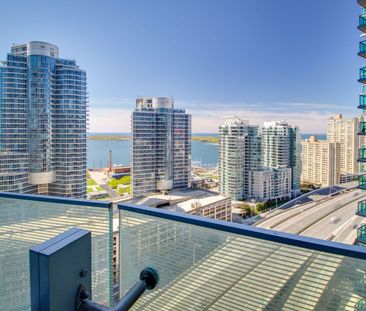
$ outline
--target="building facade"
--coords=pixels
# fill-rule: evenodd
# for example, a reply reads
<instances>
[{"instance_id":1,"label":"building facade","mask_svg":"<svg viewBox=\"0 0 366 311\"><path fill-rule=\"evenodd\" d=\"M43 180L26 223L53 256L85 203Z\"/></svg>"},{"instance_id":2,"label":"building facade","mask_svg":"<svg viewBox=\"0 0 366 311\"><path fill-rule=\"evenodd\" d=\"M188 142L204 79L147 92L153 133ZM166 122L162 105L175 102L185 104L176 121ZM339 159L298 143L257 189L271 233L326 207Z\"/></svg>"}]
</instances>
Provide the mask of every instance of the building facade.
<instances>
[{"instance_id":1,"label":"building facade","mask_svg":"<svg viewBox=\"0 0 366 311\"><path fill-rule=\"evenodd\" d=\"M136 101L136 108L132 115L132 120L131 124L132 132L132 150L131 154L132 172L132 197L138 197L146 195L151 193L176 189L182 189L190 187L191 183L191 116L182 109L175 109L173 98L168 98L156 97L152 98L140 97Z\"/></svg>"},{"instance_id":2,"label":"building facade","mask_svg":"<svg viewBox=\"0 0 366 311\"><path fill-rule=\"evenodd\" d=\"M186 210L186 213L193 215L197 215L207 217L214 219L228 221L232 221L231 199L228 197L219 195L200 199L193 199L189 201L177 204L177 206ZM187 207L183 206L187 204Z\"/></svg>"},{"instance_id":3,"label":"building facade","mask_svg":"<svg viewBox=\"0 0 366 311\"><path fill-rule=\"evenodd\" d=\"M363 117L358 118L356 117L348 119L343 118L342 114L337 115L329 118L327 124L327 138L328 142L338 142L340 145L340 171L341 175L356 175L359 171L359 165L357 161L358 155L358 149L364 137L357 135L359 128L360 124L363 120Z\"/></svg>"},{"instance_id":4,"label":"building facade","mask_svg":"<svg viewBox=\"0 0 366 311\"><path fill-rule=\"evenodd\" d=\"M331 186L340 183L340 143L336 142L320 141L314 136L312 136L308 139L301 142L302 147L301 156L302 164L301 183L306 183L324 187L327 186Z\"/></svg>"},{"instance_id":5,"label":"building facade","mask_svg":"<svg viewBox=\"0 0 366 311\"><path fill-rule=\"evenodd\" d=\"M270 122L264 122L264 124L261 128L261 146L262 166L265 167L278 169L289 168L291 169L291 188L292 196L297 196L300 192L301 157L301 141L298 127L290 125L285 121L272 121Z\"/></svg>"},{"instance_id":6,"label":"building facade","mask_svg":"<svg viewBox=\"0 0 366 311\"><path fill-rule=\"evenodd\" d=\"M220 140L219 151L219 192L224 195L231 197L234 200L239 200L248 196L249 180L249 171L260 168L261 167L260 144L260 137L258 133L258 126L252 126L246 121L234 117L232 118L228 118L225 122L219 129Z\"/></svg>"},{"instance_id":7,"label":"building facade","mask_svg":"<svg viewBox=\"0 0 366 311\"><path fill-rule=\"evenodd\" d=\"M366 134L366 123L363 117L360 117L360 120L358 128L358 134L360 139L357 159L359 163L358 189L366 190L366 146L365 142ZM366 111L366 65L359 68L359 77L358 82L362 84L361 92L359 95L359 100L357 108L361 110L363 116ZM366 1L358 1L362 8L362 13L359 17L359 24L358 28L362 33L361 37L363 40L366 33ZM361 225L357 230L357 241L358 245L365 246L365 241L364 241L366 229L365 225ZM357 211L358 216L366 217L366 200L364 199L359 201ZM363 58L366 58L366 40L359 41L359 48L358 55ZM364 300L361 302L365 302Z\"/></svg>"},{"instance_id":8,"label":"building facade","mask_svg":"<svg viewBox=\"0 0 366 311\"><path fill-rule=\"evenodd\" d=\"M80 69L74 60L60 59L58 47L49 43L37 41L32 41L26 44L12 46L11 51L5 61L1 62L0 73L0 191L5 191L40 194L80 198L86 197L86 145L87 109L86 72Z\"/></svg>"},{"instance_id":9,"label":"building facade","mask_svg":"<svg viewBox=\"0 0 366 311\"><path fill-rule=\"evenodd\" d=\"M276 169L270 168L260 168L262 169L253 170L249 172L249 182L248 193L247 197L252 199L256 201L266 201L279 199L283 199L287 198L291 196L291 169L289 168Z\"/></svg>"}]
</instances>

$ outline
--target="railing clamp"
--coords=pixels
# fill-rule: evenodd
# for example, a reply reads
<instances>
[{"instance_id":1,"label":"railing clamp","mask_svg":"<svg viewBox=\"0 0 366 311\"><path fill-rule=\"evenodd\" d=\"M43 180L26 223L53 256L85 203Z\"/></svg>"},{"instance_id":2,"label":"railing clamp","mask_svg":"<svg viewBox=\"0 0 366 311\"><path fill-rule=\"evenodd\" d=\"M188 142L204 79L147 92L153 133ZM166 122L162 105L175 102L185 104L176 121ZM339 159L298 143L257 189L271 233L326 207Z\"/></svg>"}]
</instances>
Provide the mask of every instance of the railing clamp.
<instances>
[{"instance_id":1,"label":"railing clamp","mask_svg":"<svg viewBox=\"0 0 366 311\"><path fill-rule=\"evenodd\" d=\"M157 284L159 279L157 273L154 269L150 268L145 268L140 274L140 279L125 295L118 303L116 306L109 308L100 304L94 302L89 299L90 295L82 283L79 288L77 293L75 310L78 311L127 311L138 299L145 291L146 289L150 290L154 289Z\"/></svg>"}]
</instances>

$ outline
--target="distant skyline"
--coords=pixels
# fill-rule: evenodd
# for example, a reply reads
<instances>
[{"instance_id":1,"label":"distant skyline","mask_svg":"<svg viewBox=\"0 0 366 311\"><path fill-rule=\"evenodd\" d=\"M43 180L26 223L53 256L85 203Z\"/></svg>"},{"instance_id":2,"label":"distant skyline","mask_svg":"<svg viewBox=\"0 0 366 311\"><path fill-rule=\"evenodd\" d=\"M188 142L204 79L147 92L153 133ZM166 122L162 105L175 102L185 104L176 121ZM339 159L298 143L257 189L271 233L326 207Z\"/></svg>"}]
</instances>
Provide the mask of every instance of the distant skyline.
<instances>
[{"instance_id":1,"label":"distant skyline","mask_svg":"<svg viewBox=\"0 0 366 311\"><path fill-rule=\"evenodd\" d=\"M170 1L164 0L86 1L59 1L57 8L46 1L20 1L3 4L3 15L0 21L1 30L0 59L5 59L12 43L22 43L33 40L48 41L60 47L60 58L74 57L87 73L90 98L90 132L128 132L130 128L130 118L137 96L174 96L176 108L185 108L192 116L192 132L217 132L224 115L235 115L256 124L275 119L283 119L294 125L298 125L303 133L326 133L326 119L331 115L341 113L347 117L358 115L357 105L360 88L357 82L358 70L362 61L357 56L359 33L356 27L360 10L356 1L332 0L312 0L304 1L282 0L202 0Z\"/></svg>"}]
</instances>

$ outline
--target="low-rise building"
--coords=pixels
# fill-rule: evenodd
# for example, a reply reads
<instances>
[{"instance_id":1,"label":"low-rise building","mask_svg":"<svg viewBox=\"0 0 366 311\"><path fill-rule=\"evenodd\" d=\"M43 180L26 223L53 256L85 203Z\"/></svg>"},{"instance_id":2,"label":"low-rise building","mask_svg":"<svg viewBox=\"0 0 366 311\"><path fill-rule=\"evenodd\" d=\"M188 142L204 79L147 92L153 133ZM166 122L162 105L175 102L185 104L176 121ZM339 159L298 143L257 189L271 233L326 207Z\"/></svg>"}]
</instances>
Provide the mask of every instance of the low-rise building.
<instances>
[{"instance_id":1,"label":"low-rise building","mask_svg":"<svg viewBox=\"0 0 366 311\"><path fill-rule=\"evenodd\" d=\"M181 191L173 191L166 194L158 194L152 195L139 199L132 199L129 203L154 207L174 211L186 213L193 215L198 215L220 220L230 221L232 220L231 213L231 200L228 196L219 195L213 192L204 190L185 190Z\"/></svg>"},{"instance_id":2,"label":"low-rise building","mask_svg":"<svg viewBox=\"0 0 366 311\"><path fill-rule=\"evenodd\" d=\"M266 201L279 199L283 199L291 197L291 169L289 168L276 169L272 168L260 168L262 169L253 170L249 172L249 185L248 190L250 198L257 201Z\"/></svg>"}]
</instances>

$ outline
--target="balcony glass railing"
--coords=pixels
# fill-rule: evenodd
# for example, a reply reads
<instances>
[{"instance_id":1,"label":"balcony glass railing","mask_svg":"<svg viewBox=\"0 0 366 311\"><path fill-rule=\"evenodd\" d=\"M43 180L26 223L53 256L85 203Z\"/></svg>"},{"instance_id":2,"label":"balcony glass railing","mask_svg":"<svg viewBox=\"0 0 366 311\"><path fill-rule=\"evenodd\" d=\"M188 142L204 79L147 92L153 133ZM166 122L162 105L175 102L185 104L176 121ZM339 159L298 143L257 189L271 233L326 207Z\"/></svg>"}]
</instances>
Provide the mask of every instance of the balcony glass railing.
<instances>
[{"instance_id":1,"label":"balcony glass railing","mask_svg":"<svg viewBox=\"0 0 366 311\"><path fill-rule=\"evenodd\" d=\"M359 162L366 162L366 148L364 145L363 147L359 148L359 152L358 159Z\"/></svg>"},{"instance_id":2,"label":"balcony glass railing","mask_svg":"<svg viewBox=\"0 0 366 311\"><path fill-rule=\"evenodd\" d=\"M157 209L120 204L120 294L123 295L133 285L137 273L147 266L156 269L159 275L159 283L157 288L141 297L134 306L133 310L298 310L354 310L357 305L361 306L366 293L366 286L360 287L366 275L366 250L362 248L298 236L203 218L201 217L174 213Z\"/></svg>"},{"instance_id":3,"label":"balcony glass railing","mask_svg":"<svg viewBox=\"0 0 366 311\"><path fill-rule=\"evenodd\" d=\"M359 53L357 53L361 56L366 56L366 40L364 41L359 42Z\"/></svg>"},{"instance_id":4,"label":"balcony glass railing","mask_svg":"<svg viewBox=\"0 0 366 311\"><path fill-rule=\"evenodd\" d=\"M358 176L358 188L361 189L366 190L366 175L360 175L362 176Z\"/></svg>"},{"instance_id":5,"label":"balcony glass railing","mask_svg":"<svg viewBox=\"0 0 366 311\"><path fill-rule=\"evenodd\" d=\"M358 29L362 31L366 30L365 29L366 23L366 14L361 14L359 17L359 24Z\"/></svg>"},{"instance_id":6,"label":"balcony glass railing","mask_svg":"<svg viewBox=\"0 0 366 311\"><path fill-rule=\"evenodd\" d=\"M362 311L366 310L366 300L362 300L355 305L355 309L353 310L358 311Z\"/></svg>"},{"instance_id":7,"label":"balcony glass railing","mask_svg":"<svg viewBox=\"0 0 366 311\"><path fill-rule=\"evenodd\" d=\"M364 83L366 83L366 66L362 67L361 67L359 71L359 82Z\"/></svg>"},{"instance_id":8,"label":"balcony glass railing","mask_svg":"<svg viewBox=\"0 0 366 311\"><path fill-rule=\"evenodd\" d=\"M360 246L366 246L366 225L361 225L357 230L357 244Z\"/></svg>"},{"instance_id":9,"label":"balcony glass railing","mask_svg":"<svg viewBox=\"0 0 366 311\"><path fill-rule=\"evenodd\" d=\"M359 125L359 130L358 134L361 135L366 135L366 122L360 122Z\"/></svg>"},{"instance_id":10,"label":"balcony glass railing","mask_svg":"<svg viewBox=\"0 0 366 311\"><path fill-rule=\"evenodd\" d=\"M360 94L359 97L359 104L358 108L361 109L366 109L366 94Z\"/></svg>"},{"instance_id":11,"label":"balcony glass railing","mask_svg":"<svg viewBox=\"0 0 366 311\"><path fill-rule=\"evenodd\" d=\"M358 203L358 215L363 216L365 216L366 218L366 201L361 201L359 202Z\"/></svg>"},{"instance_id":12,"label":"balcony glass railing","mask_svg":"<svg viewBox=\"0 0 366 311\"><path fill-rule=\"evenodd\" d=\"M92 231L92 289L93 299L105 304L110 304L112 297L112 235L111 231L112 221L112 203L57 198L7 193L0 193L0 299L0 311L10 311L30 310L30 282L29 259L29 248L39 244L73 227L78 227ZM70 265L73 259L70 258Z\"/></svg>"}]
</instances>

